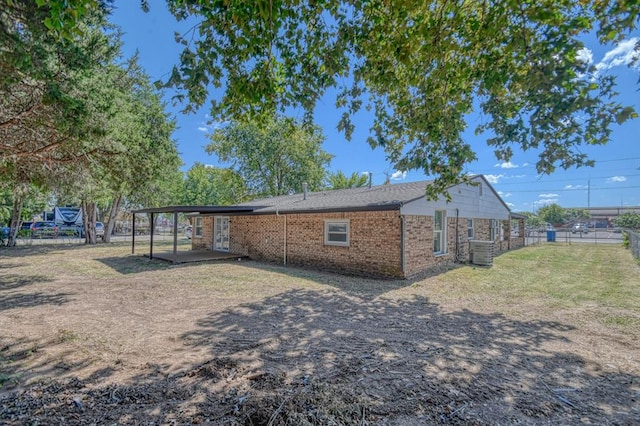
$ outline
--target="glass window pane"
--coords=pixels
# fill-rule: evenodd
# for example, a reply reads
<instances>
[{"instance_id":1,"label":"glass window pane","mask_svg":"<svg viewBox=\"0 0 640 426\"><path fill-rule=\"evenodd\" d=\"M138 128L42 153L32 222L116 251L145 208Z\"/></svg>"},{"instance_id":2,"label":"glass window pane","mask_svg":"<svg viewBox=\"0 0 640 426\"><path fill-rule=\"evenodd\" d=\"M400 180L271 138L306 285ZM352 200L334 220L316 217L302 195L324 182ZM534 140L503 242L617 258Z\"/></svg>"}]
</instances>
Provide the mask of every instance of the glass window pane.
<instances>
[{"instance_id":1,"label":"glass window pane","mask_svg":"<svg viewBox=\"0 0 640 426\"><path fill-rule=\"evenodd\" d=\"M346 233L346 224L331 223L330 222L328 231L331 233L338 232Z\"/></svg>"},{"instance_id":2,"label":"glass window pane","mask_svg":"<svg viewBox=\"0 0 640 426\"><path fill-rule=\"evenodd\" d=\"M434 252L440 252L441 250L441 233L438 232L434 234Z\"/></svg>"},{"instance_id":3,"label":"glass window pane","mask_svg":"<svg viewBox=\"0 0 640 426\"><path fill-rule=\"evenodd\" d=\"M329 241L336 242L346 242L347 240L347 235L344 233L328 233Z\"/></svg>"}]
</instances>

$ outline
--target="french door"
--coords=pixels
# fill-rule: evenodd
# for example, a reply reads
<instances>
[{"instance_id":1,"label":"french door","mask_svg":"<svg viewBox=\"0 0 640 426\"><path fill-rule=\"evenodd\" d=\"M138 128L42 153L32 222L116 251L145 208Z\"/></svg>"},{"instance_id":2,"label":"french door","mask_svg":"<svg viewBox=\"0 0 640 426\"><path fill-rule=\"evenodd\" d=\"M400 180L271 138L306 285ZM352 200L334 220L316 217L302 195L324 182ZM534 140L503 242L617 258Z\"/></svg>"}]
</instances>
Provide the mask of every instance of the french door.
<instances>
[{"instance_id":1,"label":"french door","mask_svg":"<svg viewBox=\"0 0 640 426\"><path fill-rule=\"evenodd\" d=\"M215 251L220 251L229 252L229 217L215 216L214 235L214 242L213 247Z\"/></svg>"}]
</instances>

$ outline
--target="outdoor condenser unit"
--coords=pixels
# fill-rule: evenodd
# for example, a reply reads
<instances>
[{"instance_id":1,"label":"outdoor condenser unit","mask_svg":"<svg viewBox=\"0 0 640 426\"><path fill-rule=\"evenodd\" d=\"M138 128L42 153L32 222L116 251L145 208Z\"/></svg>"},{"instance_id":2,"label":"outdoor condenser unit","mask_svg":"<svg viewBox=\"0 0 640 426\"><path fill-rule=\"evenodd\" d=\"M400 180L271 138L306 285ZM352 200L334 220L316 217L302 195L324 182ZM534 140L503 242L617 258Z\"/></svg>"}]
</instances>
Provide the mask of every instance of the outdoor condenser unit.
<instances>
[{"instance_id":1,"label":"outdoor condenser unit","mask_svg":"<svg viewBox=\"0 0 640 426\"><path fill-rule=\"evenodd\" d=\"M494 245L493 241L487 241L471 240L470 243L470 250L471 260L473 264L487 266L491 266L493 262L493 249Z\"/></svg>"}]
</instances>

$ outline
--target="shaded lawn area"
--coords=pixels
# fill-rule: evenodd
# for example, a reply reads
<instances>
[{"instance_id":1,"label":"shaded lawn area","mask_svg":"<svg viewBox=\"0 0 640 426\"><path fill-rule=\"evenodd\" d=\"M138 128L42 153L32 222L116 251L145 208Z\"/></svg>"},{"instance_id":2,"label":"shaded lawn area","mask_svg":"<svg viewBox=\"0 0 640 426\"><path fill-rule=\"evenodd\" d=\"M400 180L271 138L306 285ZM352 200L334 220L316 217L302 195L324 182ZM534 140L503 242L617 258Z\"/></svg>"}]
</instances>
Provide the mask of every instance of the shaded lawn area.
<instances>
[{"instance_id":1,"label":"shaded lawn area","mask_svg":"<svg viewBox=\"0 0 640 426\"><path fill-rule=\"evenodd\" d=\"M374 280L245 261L173 265L131 254L128 244L104 244L96 246L28 246L0 252L0 422L62 424L127 423L300 424L569 424L640 424L640 267L623 248L611 245L573 245L551 244L529 247L498 256L492 268L457 266L445 272L407 281Z\"/></svg>"}]
</instances>

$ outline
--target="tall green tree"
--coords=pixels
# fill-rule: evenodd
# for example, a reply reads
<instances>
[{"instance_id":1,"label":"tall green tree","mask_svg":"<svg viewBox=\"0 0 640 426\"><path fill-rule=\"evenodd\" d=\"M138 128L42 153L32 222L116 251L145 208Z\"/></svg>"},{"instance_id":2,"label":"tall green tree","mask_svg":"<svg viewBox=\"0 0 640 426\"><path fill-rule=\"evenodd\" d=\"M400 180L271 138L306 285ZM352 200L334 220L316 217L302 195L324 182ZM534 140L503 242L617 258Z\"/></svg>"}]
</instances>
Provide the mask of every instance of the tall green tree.
<instances>
[{"instance_id":1,"label":"tall green tree","mask_svg":"<svg viewBox=\"0 0 640 426\"><path fill-rule=\"evenodd\" d=\"M107 77L112 81L113 113L107 125L107 132L103 139L103 142L120 148L117 154L103 157L92 169L109 194L103 218L105 225L105 241L108 242L117 217L125 203L130 206L146 206L178 203L182 182L182 174L178 168L182 165L175 141L171 138L175 127L175 120L167 114L159 93L150 85L148 77L137 63L137 58L131 58L124 65L112 66Z\"/></svg>"},{"instance_id":2,"label":"tall green tree","mask_svg":"<svg viewBox=\"0 0 640 426\"><path fill-rule=\"evenodd\" d=\"M565 218L567 221L578 222L582 222L586 221L590 219L591 215L588 210L584 209L574 208L565 209Z\"/></svg>"},{"instance_id":3,"label":"tall green tree","mask_svg":"<svg viewBox=\"0 0 640 426\"><path fill-rule=\"evenodd\" d=\"M6 73L0 75L0 98L0 176L15 184L12 226L16 226L27 189L32 184L40 185L82 205L85 213L85 234L89 243L95 243L95 224L100 206L109 212L105 217L107 241L113 226L114 218L125 198L131 202L148 205L176 199L182 180L179 168L181 164L175 143L171 138L176 123L166 114L159 94L151 85L134 58L121 65L116 63L120 58L120 32L104 21L106 8L102 2L88 0L54 1L47 2L7 2L7 8L0 11L2 69Z\"/></svg>"},{"instance_id":4,"label":"tall green tree","mask_svg":"<svg viewBox=\"0 0 640 426\"><path fill-rule=\"evenodd\" d=\"M319 128L312 126L304 126L289 118L279 117L277 118L265 118L248 123L235 122L226 127L218 129L211 135L211 141L206 147L207 153L217 155L221 161L230 163L232 169L243 179L248 190L253 196L274 196L287 194L291 192L300 192L305 182L311 190L322 189L326 168L333 157L322 149L324 138Z\"/></svg>"},{"instance_id":5,"label":"tall green tree","mask_svg":"<svg viewBox=\"0 0 640 426\"><path fill-rule=\"evenodd\" d=\"M525 226L530 230L538 230L543 228L545 223L545 220L544 220L537 215L533 213L529 212L520 212L521 215L522 213L525 217L526 215Z\"/></svg>"},{"instance_id":6,"label":"tall green tree","mask_svg":"<svg viewBox=\"0 0 640 426\"><path fill-rule=\"evenodd\" d=\"M326 184L328 188L333 189L345 189L361 187L368 186L369 176L354 172L349 176L347 176L340 170L334 173L329 172L326 178Z\"/></svg>"},{"instance_id":7,"label":"tall green tree","mask_svg":"<svg viewBox=\"0 0 640 426\"><path fill-rule=\"evenodd\" d=\"M179 19L199 19L190 33L175 37L185 45L180 61L164 84L184 90L177 99L187 98L187 111L203 105L211 87L223 88L225 94L211 104L211 115L220 122L298 108L304 110L310 122L318 101L331 88L337 89L336 106L344 113L338 125L350 139L353 131L352 116L363 108L371 109L374 115L369 142L373 147L383 147L396 170L420 169L438 179L429 187L430 195L445 192L446 186L465 179L464 165L477 157L463 137L469 114L479 113L484 116L476 131L485 134L498 159L509 161L515 149L538 151L537 172L549 173L556 169L594 164L580 149L583 145L605 144L610 138L612 126L637 116L634 110L615 101L615 77L598 72L581 58L585 35L596 31L603 44L621 39L640 23L640 2L635 0L525 1L372 0L276 1L233 1L167 0L171 11Z\"/></svg>"},{"instance_id":8,"label":"tall green tree","mask_svg":"<svg viewBox=\"0 0 640 426\"><path fill-rule=\"evenodd\" d=\"M627 229L640 230L640 214L636 213L628 212L622 214L614 219L613 222L615 226Z\"/></svg>"},{"instance_id":9,"label":"tall green tree","mask_svg":"<svg viewBox=\"0 0 640 426\"><path fill-rule=\"evenodd\" d=\"M538 211L538 215L543 221L554 224L561 224L567 221L567 215L566 210L557 204L553 203L542 207Z\"/></svg>"},{"instance_id":10,"label":"tall green tree","mask_svg":"<svg viewBox=\"0 0 640 426\"><path fill-rule=\"evenodd\" d=\"M91 92L83 90L84 82L95 67L110 58L115 47L102 30L104 10L100 9L71 12L81 1L70 2L69 16L55 5L48 6L42 2L9 2L0 12L0 178L13 184L13 205L9 245L14 245L24 203L30 188L34 185L45 189L56 181L52 178L63 169L91 161L109 152L108 147L90 142L104 134L104 120L97 120L95 103ZM58 13L58 21L51 28L47 27L47 20Z\"/></svg>"},{"instance_id":11,"label":"tall green tree","mask_svg":"<svg viewBox=\"0 0 640 426\"><path fill-rule=\"evenodd\" d=\"M186 172L181 200L181 203L185 205L226 205L235 204L243 201L247 196L247 192L242 179L238 174L229 169L217 168L197 162Z\"/></svg>"}]
</instances>

